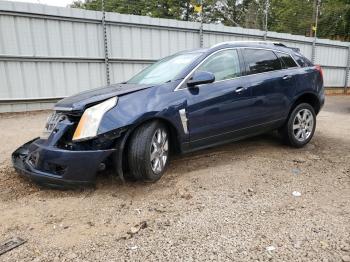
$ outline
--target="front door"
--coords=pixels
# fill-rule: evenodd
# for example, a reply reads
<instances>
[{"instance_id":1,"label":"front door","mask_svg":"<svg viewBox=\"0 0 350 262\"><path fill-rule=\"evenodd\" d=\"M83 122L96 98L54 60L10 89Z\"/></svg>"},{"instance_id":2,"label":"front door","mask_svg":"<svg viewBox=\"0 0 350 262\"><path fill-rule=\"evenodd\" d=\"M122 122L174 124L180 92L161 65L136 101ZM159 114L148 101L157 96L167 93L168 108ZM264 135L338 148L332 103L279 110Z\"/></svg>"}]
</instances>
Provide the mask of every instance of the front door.
<instances>
[{"instance_id":1,"label":"front door","mask_svg":"<svg viewBox=\"0 0 350 262\"><path fill-rule=\"evenodd\" d=\"M253 102L251 99L251 91L244 78L240 78L241 74L241 69L239 57L237 50L233 49L225 49L217 52L207 58L203 64L198 67L197 71L206 71L215 74L215 81L209 84L205 84L185 90L187 98L187 109L188 126L190 137L190 147L203 147L230 139L235 135L233 131L239 129L243 129L249 126L251 118L250 109Z\"/></svg>"}]
</instances>

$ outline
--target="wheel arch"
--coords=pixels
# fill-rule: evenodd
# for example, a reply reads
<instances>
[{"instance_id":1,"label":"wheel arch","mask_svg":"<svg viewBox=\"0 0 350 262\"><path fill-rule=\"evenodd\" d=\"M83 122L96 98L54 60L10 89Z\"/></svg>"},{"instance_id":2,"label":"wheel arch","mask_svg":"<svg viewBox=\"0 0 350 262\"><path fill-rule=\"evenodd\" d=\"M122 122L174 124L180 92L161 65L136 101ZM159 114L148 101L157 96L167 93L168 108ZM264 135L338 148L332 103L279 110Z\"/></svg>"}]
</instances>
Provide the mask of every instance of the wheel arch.
<instances>
[{"instance_id":1,"label":"wheel arch","mask_svg":"<svg viewBox=\"0 0 350 262\"><path fill-rule=\"evenodd\" d=\"M127 144L135 130L142 125L143 125L149 122L158 121L164 124L168 130L170 135L171 143L172 150L175 150L176 153L180 152L180 141L179 132L174 124L169 120L165 118L157 116L151 118L149 118L138 123L132 127L131 131L126 139L127 140L126 144Z\"/></svg>"},{"instance_id":2,"label":"wheel arch","mask_svg":"<svg viewBox=\"0 0 350 262\"><path fill-rule=\"evenodd\" d=\"M314 109L316 115L318 114L321 108L321 103L317 95L313 93L307 92L309 93L304 93L295 98L293 103L289 111L289 116L290 114L296 106L302 103L307 103L311 105Z\"/></svg>"}]
</instances>

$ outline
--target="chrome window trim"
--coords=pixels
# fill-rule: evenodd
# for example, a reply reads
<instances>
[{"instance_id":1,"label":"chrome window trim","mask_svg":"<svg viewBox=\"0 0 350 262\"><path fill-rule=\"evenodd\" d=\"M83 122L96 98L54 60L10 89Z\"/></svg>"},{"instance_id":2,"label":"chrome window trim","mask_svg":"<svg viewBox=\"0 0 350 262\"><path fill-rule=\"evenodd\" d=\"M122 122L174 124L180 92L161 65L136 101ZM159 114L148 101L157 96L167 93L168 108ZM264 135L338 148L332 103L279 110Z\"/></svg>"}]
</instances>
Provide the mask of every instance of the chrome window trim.
<instances>
[{"instance_id":1,"label":"chrome window trim","mask_svg":"<svg viewBox=\"0 0 350 262\"><path fill-rule=\"evenodd\" d=\"M300 68L300 66L296 61L293 56L286 52L269 48L251 47L229 47L231 48L226 48L220 49L212 53L204 59L188 73L188 74L176 87L173 91L187 90L187 88L181 88L181 87L204 62L213 55L219 52L228 50L247 49L265 50L267 51L278 52L286 54L292 57L297 66L298 67L288 68L282 69L265 72L247 75L237 77L229 79L226 79L213 82L216 83L224 81L227 81L244 77L246 77L254 75L264 74L272 72L288 70L298 68Z\"/></svg>"}]
</instances>

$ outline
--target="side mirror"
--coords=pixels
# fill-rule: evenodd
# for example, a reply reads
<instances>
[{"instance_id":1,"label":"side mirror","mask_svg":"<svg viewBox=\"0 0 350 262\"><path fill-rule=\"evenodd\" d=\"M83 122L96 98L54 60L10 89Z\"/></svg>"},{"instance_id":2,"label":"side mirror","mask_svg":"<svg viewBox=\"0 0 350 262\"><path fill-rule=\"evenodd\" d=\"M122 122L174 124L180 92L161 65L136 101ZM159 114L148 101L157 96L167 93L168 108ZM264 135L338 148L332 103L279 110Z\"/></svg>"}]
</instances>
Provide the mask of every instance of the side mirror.
<instances>
[{"instance_id":1,"label":"side mirror","mask_svg":"<svg viewBox=\"0 0 350 262\"><path fill-rule=\"evenodd\" d=\"M215 81L215 75L209 72L203 71L198 71L200 72L195 72L188 82L187 81L187 86L190 87L195 87L193 86L204 84L211 83Z\"/></svg>"}]
</instances>

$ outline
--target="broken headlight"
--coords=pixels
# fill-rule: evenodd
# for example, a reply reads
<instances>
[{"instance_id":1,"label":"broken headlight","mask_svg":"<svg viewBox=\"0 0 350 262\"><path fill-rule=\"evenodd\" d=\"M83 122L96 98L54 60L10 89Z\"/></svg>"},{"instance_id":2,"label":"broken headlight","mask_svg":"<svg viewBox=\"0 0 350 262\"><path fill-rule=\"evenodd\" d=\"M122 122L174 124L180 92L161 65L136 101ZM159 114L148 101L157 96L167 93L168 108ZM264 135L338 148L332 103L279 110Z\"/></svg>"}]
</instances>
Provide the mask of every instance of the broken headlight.
<instances>
[{"instance_id":1,"label":"broken headlight","mask_svg":"<svg viewBox=\"0 0 350 262\"><path fill-rule=\"evenodd\" d=\"M105 101L93 106L86 109L83 114L74 133L73 137L73 141L84 140L92 138L96 136L99 128L100 123L105 113L115 106L118 100L118 97L114 97Z\"/></svg>"}]
</instances>

